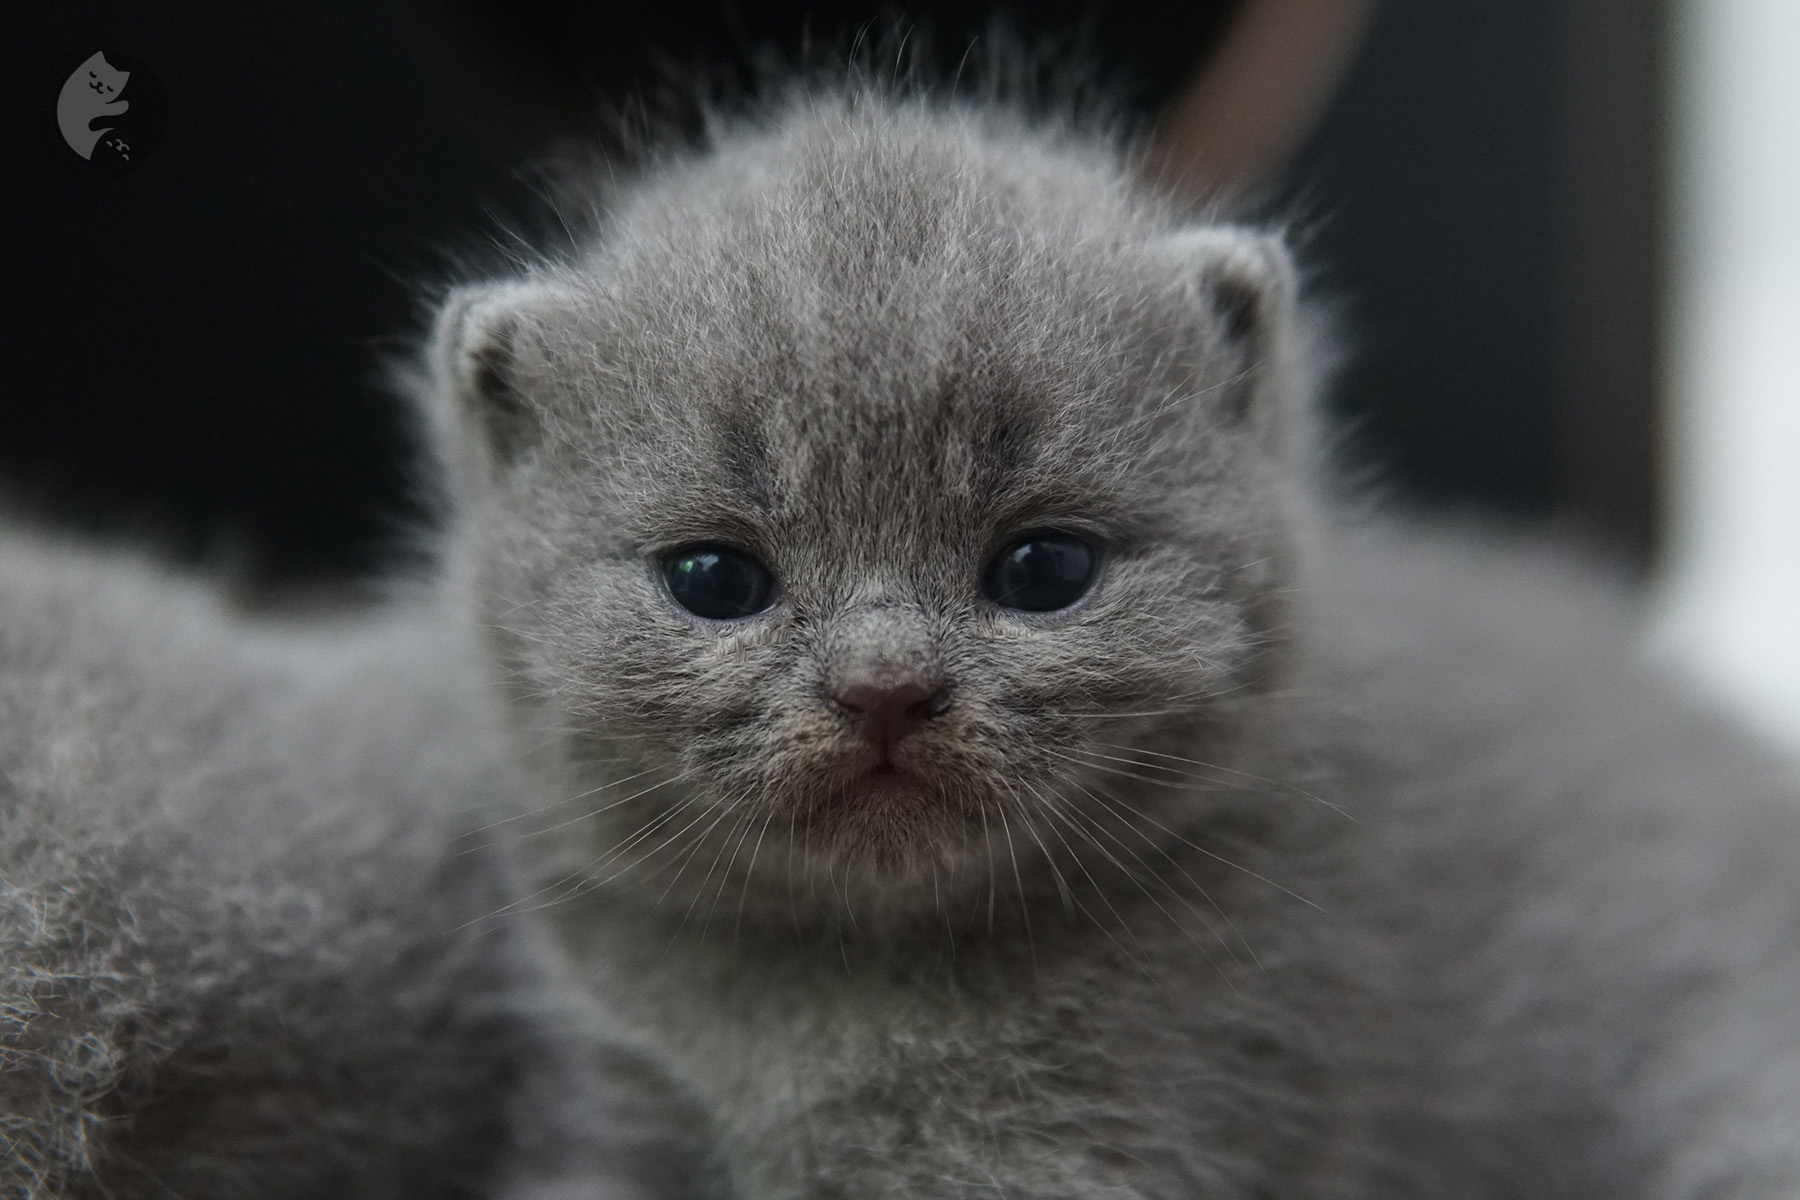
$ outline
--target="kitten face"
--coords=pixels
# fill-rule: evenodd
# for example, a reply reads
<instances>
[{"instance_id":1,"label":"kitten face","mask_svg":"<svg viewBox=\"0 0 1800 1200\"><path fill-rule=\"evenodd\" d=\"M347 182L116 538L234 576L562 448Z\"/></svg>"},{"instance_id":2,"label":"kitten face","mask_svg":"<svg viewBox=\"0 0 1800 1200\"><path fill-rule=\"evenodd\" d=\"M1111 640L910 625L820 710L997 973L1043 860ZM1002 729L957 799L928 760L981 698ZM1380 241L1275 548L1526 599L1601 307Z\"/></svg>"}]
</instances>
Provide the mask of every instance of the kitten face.
<instances>
[{"instance_id":1,"label":"kitten face","mask_svg":"<svg viewBox=\"0 0 1800 1200\"><path fill-rule=\"evenodd\" d=\"M1202 791L1156 755L1221 756L1278 654L1285 475L1280 453L1288 292L1286 257L1264 236L1223 229L1181 233L1115 182L1114 167L942 115L885 111L802 121L646 186L587 257L517 283L459 294L439 323L440 388L453 394L473 520L468 549L517 706L572 771L587 878L675 885L683 873L750 886L819 872L844 899L866 887L888 902L983 886L1002 865L1023 890L1059 860L1114 858L1121 829L1140 839L1179 825ZM693 612L690 578L748 579L760 565L770 585L722 620ZM1040 590L1012 595L995 582L996 557L1011 553L1010 579Z\"/></svg>"},{"instance_id":2,"label":"kitten face","mask_svg":"<svg viewBox=\"0 0 1800 1200\"><path fill-rule=\"evenodd\" d=\"M98 54L89 63L99 60L99 67L89 66L87 69L88 87L102 98L110 100L121 89L129 74L111 69Z\"/></svg>"}]
</instances>

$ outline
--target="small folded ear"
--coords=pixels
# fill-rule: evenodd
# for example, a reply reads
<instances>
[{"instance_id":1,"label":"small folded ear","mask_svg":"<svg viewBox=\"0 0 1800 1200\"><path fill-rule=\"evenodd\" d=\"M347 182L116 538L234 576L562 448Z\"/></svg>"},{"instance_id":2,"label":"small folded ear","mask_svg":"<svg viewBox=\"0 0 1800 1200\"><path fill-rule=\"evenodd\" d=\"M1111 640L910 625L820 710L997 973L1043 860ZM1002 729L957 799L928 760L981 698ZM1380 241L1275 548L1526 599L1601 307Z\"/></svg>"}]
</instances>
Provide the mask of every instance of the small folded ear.
<instances>
[{"instance_id":1,"label":"small folded ear","mask_svg":"<svg viewBox=\"0 0 1800 1200\"><path fill-rule=\"evenodd\" d=\"M532 312L544 305L545 288L525 281L459 287L448 295L434 323L430 346L432 384L443 434L462 459L483 461L490 470L511 462L542 433L542 414L526 391L520 355Z\"/></svg>"},{"instance_id":2,"label":"small folded ear","mask_svg":"<svg viewBox=\"0 0 1800 1200\"><path fill-rule=\"evenodd\" d=\"M1298 289L1297 273L1291 256L1279 235L1237 227L1202 227L1175 234L1168 241L1169 251L1187 266L1187 277L1215 333L1209 352L1228 356L1230 380L1219 389L1223 412L1230 421L1276 427L1284 422L1283 410L1292 402L1295 309Z\"/></svg>"}]
</instances>

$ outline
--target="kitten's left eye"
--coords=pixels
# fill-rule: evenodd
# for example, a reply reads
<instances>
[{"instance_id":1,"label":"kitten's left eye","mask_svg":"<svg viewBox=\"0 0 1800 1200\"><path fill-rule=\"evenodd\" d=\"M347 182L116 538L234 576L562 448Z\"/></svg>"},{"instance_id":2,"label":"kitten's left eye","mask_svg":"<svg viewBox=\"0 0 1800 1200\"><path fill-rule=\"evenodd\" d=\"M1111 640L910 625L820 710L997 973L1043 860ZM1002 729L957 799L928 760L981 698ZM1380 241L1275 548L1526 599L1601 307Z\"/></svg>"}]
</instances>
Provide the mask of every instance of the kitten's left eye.
<instances>
[{"instance_id":1,"label":"kitten's left eye","mask_svg":"<svg viewBox=\"0 0 1800 1200\"><path fill-rule=\"evenodd\" d=\"M727 547L712 545L699 545L680 549L663 562L663 576L670 595L685 608L699 616L717 620L728 620L750 616L763 611L772 603L775 586L771 572L753 557Z\"/></svg>"},{"instance_id":2,"label":"kitten's left eye","mask_svg":"<svg viewBox=\"0 0 1800 1200\"><path fill-rule=\"evenodd\" d=\"M1026 534L1001 551L989 565L983 579L983 590L988 599L1003 607L1029 612L1048 612L1068 607L1088 591L1097 573L1100 555L1090 543L1066 531L1040 530Z\"/></svg>"}]
</instances>

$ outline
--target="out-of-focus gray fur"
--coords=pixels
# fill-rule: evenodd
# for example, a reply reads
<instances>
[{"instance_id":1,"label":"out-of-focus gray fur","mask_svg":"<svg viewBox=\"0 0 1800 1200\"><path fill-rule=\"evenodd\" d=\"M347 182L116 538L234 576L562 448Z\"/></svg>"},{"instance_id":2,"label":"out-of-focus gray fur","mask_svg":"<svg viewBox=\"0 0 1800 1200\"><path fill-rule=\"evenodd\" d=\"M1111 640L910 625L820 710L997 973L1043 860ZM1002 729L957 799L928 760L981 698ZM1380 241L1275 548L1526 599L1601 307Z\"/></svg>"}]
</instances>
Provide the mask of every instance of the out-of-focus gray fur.
<instances>
[{"instance_id":1,"label":"out-of-focus gray fur","mask_svg":"<svg viewBox=\"0 0 1800 1200\"><path fill-rule=\"evenodd\" d=\"M536 777L521 831L564 943L618 1038L664 1060L717 1120L730 1185L747 1198L951 1197L1775 1197L1800 1193L1800 806L1784 769L1635 659L1625 598L1557 560L1467 535L1353 529L1322 501L1306 428L1315 355L1278 236L1189 220L1142 191L1106 144L1002 112L854 90L809 95L621 188L578 252L448 298L424 390L461 498L450 585L485 634L520 758ZM824 696L837 665L870 654L948 682L953 706L914 734L926 793L907 807L845 802L854 732ZM1049 525L1082 530L1108 548L1103 579L1066 613L1002 613L978 597L983 563L1017 531ZM783 593L769 613L725 624L690 617L661 589L658 558L690 541L730 541L770 564Z\"/></svg>"},{"instance_id":2,"label":"out-of-focus gray fur","mask_svg":"<svg viewBox=\"0 0 1800 1200\"><path fill-rule=\"evenodd\" d=\"M639 1195L606 1184L606 1172L672 1138L668 1124L638 1138L637 1117L662 1102L652 1087L628 1097L625 1054L609 1091L568 1058L587 1036L530 925L496 918L516 898L504 863L481 837L459 837L515 791L454 628L420 605L364 620L256 621L232 613L206 589L127 559L87 555L12 534L0 540L0 1196L13 1200L89 1197L460 1197L511 1189L524 1198L586 1178L585 1196Z\"/></svg>"}]
</instances>

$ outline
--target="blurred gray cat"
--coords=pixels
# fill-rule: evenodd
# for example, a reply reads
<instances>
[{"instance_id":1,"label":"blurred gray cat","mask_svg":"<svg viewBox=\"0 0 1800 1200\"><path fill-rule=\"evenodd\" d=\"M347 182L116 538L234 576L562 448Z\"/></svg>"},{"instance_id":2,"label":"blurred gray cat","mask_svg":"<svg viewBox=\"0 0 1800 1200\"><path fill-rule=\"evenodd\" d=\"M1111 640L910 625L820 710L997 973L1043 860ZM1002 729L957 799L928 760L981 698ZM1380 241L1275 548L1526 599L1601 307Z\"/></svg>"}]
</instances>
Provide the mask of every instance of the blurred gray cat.
<instances>
[{"instance_id":1,"label":"blurred gray cat","mask_svg":"<svg viewBox=\"0 0 1800 1200\"><path fill-rule=\"evenodd\" d=\"M451 295L436 326L424 403L446 446L461 503L447 586L483 633L520 758L532 772L538 895L615 1037L662 1060L719 1123L724 1171L744 1198L1013 1197L1792 1197L1800 1190L1800 805L1785 770L1633 656L1629 604L1556 559L1466 536L1418 534L1334 516L1307 426L1318 355L1279 236L1193 220L1144 190L1105 138L1000 110L854 89L812 94L594 200L598 229L572 253Z\"/></svg>"},{"instance_id":2,"label":"blurred gray cat","mask_svg":"<svg viewBox=\"0 0 1800 1200\"><path fill-rule=\"evenodd\" d=\"M234 613L206 588L123 557L84 554L15 533L0 538L0 1191L7 1200L95 1197L278 1198L534 1196L550 1185L600 1187L606 1171L652 1179L673 1138L655 1081L622 1053L609 1056L609 1081L567 1060L581 1031L541 944L524 923L483 921L514 898L509 870L489 845L459 836L473 807L515 792L451 628L422 605L359 620L255 621Z\"/></svg>"}]
</instances>

